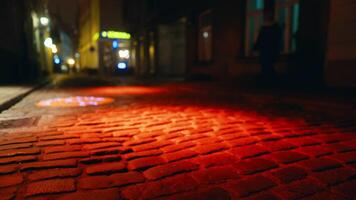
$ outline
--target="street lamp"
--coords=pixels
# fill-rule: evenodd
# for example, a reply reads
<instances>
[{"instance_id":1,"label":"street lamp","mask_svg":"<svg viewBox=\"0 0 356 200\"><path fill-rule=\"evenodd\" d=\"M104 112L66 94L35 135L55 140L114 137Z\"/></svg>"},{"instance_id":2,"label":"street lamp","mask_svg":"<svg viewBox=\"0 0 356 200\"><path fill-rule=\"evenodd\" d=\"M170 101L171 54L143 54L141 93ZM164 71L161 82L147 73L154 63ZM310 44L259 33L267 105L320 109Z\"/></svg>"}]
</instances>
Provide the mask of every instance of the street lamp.
<instances>
[{"instance_id":1,"label":"street lamp","mask_svg":"<svg viewBox=\"0 0 356 200\"><path fill-rule=\"evenodd\" d=\"M44 44L47 48L52 48L53 44L53 42L52 38L49 37L45 39Z\"/></svg>"},{"instance_id":2,"label":"street lamp","mask_svg":"<svg viewBox=\"0 0 356 200\"><path fill-rule=\"evenodd\" d=\"M54 44L52 44L51 48L53 54L54 52L54 54L58 52L57 46Z\"/></svg>"},{"instance_id":3,"label":"street lamp","mask_svg":"<svg viewBox=\"0 0 356 200\"><path fill-rule=\"evenodd\" d=\"M49 18L45 17L40 17L40 21L41 25L46 26L49 24Z\"/></svg>"},{"instance_id":4,"label":"street lamp","mask_svg":"<svg viewBox=\"0 0 356 200\"><path fill-rule=\"evenodd\" d=\"M75 60L73 58L69 58L68 57L67 62L70 66L73 66L75 64Z\"/></svg>"}]
</instances>

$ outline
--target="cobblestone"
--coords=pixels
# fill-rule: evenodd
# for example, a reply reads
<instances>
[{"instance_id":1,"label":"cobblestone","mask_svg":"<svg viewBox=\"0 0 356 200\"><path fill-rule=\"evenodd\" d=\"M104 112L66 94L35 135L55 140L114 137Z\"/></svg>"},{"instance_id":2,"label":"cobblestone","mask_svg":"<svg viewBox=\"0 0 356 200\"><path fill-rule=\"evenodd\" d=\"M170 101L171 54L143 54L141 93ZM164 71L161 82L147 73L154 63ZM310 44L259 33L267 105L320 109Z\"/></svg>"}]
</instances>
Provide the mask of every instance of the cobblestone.
<instances>
[{"instance_id":1,"label":"cobblestone","mask_svg":"<svg viewBox=\"0 0 356 200\"><path fill-rule=\"evenodd\" d=\"M321 185L314 181L312 180L306 179L298 182L294 182L288 185L286 185L280 188L280 195L286 199L294 200L295 199L299 199L316 193L323 190L323 188Z\"/></svg>"},{"instance_id":2,"label":"cobblestone","mask_svg":"<svg viewBox=\"0 0 356 200\"><path fill-rule=\"evenodd\" d=\"M239 94L220 96L204 95L200 92L195 93L177 86L156 86L165 91L159 95L136 95L116 94L121 88L111 88L114 93L106 94L102 88L88 88L68 90L59 90L48 88L35 92L10 109L0 114L0 118L4 116L16 118L31 117L39 117L39 123L31 127L15 127L0 131L0 199L32 200L77 199L181 199L268 199L354 199L356 156L355 119L346 120L328 117L315 112L303 111L291 113L272 108L265 109L263 101L256 103L234 98ZM110 105L91 107L63 109L38 108L34 105L41 99L49 99L55 96L70 96L74 94L108 96L117 99ZM147 91L151 91L151 87L143 87Z\"/></svg>"},{"instance_id":3,"label":"cobblestone","mask_svg":"<svg viewBox=\"0 0 356 200\"><path fill-rule=\"evenodd\" d=\"M23 176L20 174L14 174L10 175L6 175L0 176L0 188L5 187L16 185L17 185L23 182Z\"/></svg>"},{"instance_id":4,"label":"cobblestone","mask_svg":"<svg viewBox=\"0 0 356 200\"><path fill-rule=\"evenodd\" d=\"M270 188L276 186L276 183L275 183L270 179L266 177L262 176L258 176L250 178L243 180L237 182L232 185L233 190L237 193L239 197L245 197L257 192L261 192L262 191Z\"/></svg>"},{"instance_id":5,"label":"cobblestone","mask_svg":"<svg viewBox=\"0 0 356 200\"><path fill-rule=\"evenodd\" d=\"M55 146L63 145L65 144L65 140L48 140L50 141L46 141L38 142L34 145L38 147Z\"/></svg>"},{"instance_id":6,"label":"cobblestone","mask_svg":"<svg viewBox=\"0 0 356 200\"><path fill-rule=\"evenodd\" d=\"M37 160L37 156L32 156L32 155L30 156L19 156L3 158L0 158L0 165L6 164L19 163L33 161Z\"/></svg>"},{"instance_id":7,"label":"cobblestone","mask_svg":"<svg viewBox=\"0 0 356 200\"><path fill-rule=\"evenodd\" d=\"M278 167L278 165L274 162L266 159L258 158L254 158L256 159L251 159L246 161L242 161L236 164L236 166L238 170L241 174L253 174L264 171L272 169Z\"/></svg>"},{"instance_id":8,"label":"cobblestone","mask_svg":"<svg viewBox=\"0 0 356 200\"><path fill-rule=\"evenodd\" d=\"M190 191L198 187L198 183L190 176L183 174L185 175L181 175L169 178L154 182L150 182L146 184L142 184L128 187L123 190L123 195L125 198L132 199L148 199L155 198L166 195L182 192Z\"/></svg>"},{"instance_id":9,"label":"cobblestone","mask_svg":"<svg viewBox=\"0 0 356 200\"><path fill-rule=\"evenodd\" d=\"M112 179L108 176L92 176L81 178L78 181L78 188L85 189L102 189L109 188L114 186Z\"/></svg>"},{"instance_id":10,"label":"cobblestone","mask_svg":"<svg viewBox=\"0 0 356 200\"><path fill-rule=\"evenodd\" d=\"M86 177L79 179L78 187L84 189L101 189L108 188L116 186L124 186L132 184L144 182L145 180L144 176L141 173L137 172L127 172L125 173L121 173L113 174L109 176L100 176Z\"/></svg>"},{"instance_id":11,"label":"cobblestone","mask_svg":"<svg viewBox=\"0 0 356 200\"><path fill-rule=\"evenodd\" d=\"M224 152L223 153L219 152L217 153L211 154L199 157L195 159L195 163L196 162L205 167L210 167L214 166L225 165L230 164L235 162L236 158L231 154Z\"/></svg>"},{"instance_id":12,"label":"cobblestone","mask_svg":"<svg viewBox=\"0 0 356 200\"><path fill-rule=\"evenodd\" d=\"M40 149L36 148L26 148L24 149L19 149L9 150L5 150L0 152L0 158L9 157L20 155L29 155L38 154L40 153Z\"/></svg>"},{"instance_id":13,"label":"cobblestone","mask_svg":"<svg viewBox=\"0 0 356 200\"><path fill-rule=\"evenodd\" d=\"M209 184L223 182L229 179L238 179L239 176L238 175L236 169L231 166L221 166L217 167L209 168L205 170L200 170L196 172L193 173L193 177L200 183L204 183Z\"/></svg>"},{"instance_id":14,"label":"cobblestone","mask_svg":"<svg viewBox=\"0 0 356 200\"><path fill-rule=\"evenodd\" d=\"M283 151L292 149L296 148L296 146L290 143L282 141L274 141L270 142L266 142L262 144L271 151L273 152L278 151Z\"/></svg>"},{"instance_id":15,"label":"cobblestone","mask_svg":"<svg viewBox=\"0 0 356 200\"><path fill-rule=\"evenodd\" d=\"M118 189L108 189L106 190L102 190L88 191L84 191L68 194L61 197L56 200L96 200L100 199L111 200L119 200L121 199L120 194Z\"/></svg>"},{"instance_id":16,"label":"cobblestone","mask_svg":"<svg viewBox=\"0 0 356 200\"><path fill-rule=\"evenodd\" d=\"M302 168L293 166L289 167L288 167L277 170L275 172L271 173L282 182L285 183L289 183L297 180L302 179L307 176L307 172Z\"/></svg>"},{"instance_id":17,"label":"cobblestone","mask_svg":"<svg viewBox=\"0 0 356 200\"><path fill-rule=\"evenodd\" d=\"M42 194L54 194L64 192L70 192L75 191L75 183L73 179L55 179L51 180L48 180L30 183L27 188L25 195L26 196L30 196Z\"/></svg>"},{"instance_id":18,"label":"cobblestone","mask_svg":"<svg viewBox=\"0 0 356 200\"><path fill-rule=\"evenodd\" d=\"M124 154L125 159L129 160L145 157L161 155L162 153L162 151L158 150L150 150L146 151L136 152L129 153L125 155Z\"/></svg>"},{"instance_id":19,"label":"cobblestone","mask_svg":"<svg viewBox=\"0 0 356 200\"><path fill-rule=\"evenodd\" d=\"M86 173L90 175L108 174L110 174L116 172L124 171L126 169L126 165L124 163L118 162L119 163L116 162L112 163L106 163L98 164L90 166L88 166L85 170Z\"/></svg>"},{"instance_id":20,"label":"cobblestone","mask_svg":"<svg viewBox=\"0 0 356 200\"><path fill-rule=\"evenodd\" d=\"M354 152L350 152L339 154L334 158L338 160L339 160L347 164L351 164L356 163L356 151Z\"/></svg>"},{"instance_id":21,"label":"cobblestone","mask_svg":"<svg viewBox=\"0 0 356 200\"><path fill-rule=\"evenodd\" d=\"M167 153L162 156L165 159L169 162L185 159L193 157L197 155L197 152L193 151L189 149L184 149L186 150L176 151L178 152Z\"/></svg>"},{"instance_id":22,"label":"cobblestone","mask_svg":"<svg viewBox=\"0 0 356 200\"><path fill-rule=\"evenodd\" d=\"M0 146L14 144L18 144L27 143L36 142L37 140L37 138L31 137L27 138L13 139L9 139L1 141L0 142Z\"/></svg>"},{"instance_id":23,"label":"cobblestone","mask_svg":"<svg viewBox=\"0 0 356 200\"><path fill-rule=\"evenodd\" d=\"M345 181L352 179L356 177L356 172L353 170L345 168L336 168L338 169L330 170L314 174L313 176L315 177L323 183L328 186L338 184Z\"/></svg>"},{"instance_id":24,"label":"cobblestone","mask_svg":"<svg viewBox=\"0 0 356 200\"><path fill-rule=\"evenodd\" d=\"M313 171L322 171L331 169L339 167L341 167L341 164L338 162L334 160L326 158L317 158L319 159L308 160L302 163L302 165L308 168Z\"/></svg>"},{"instance_id":25,"label":"cobblestone","mask_svg":"<svg viewBox=\"0 0 356 200\"><path fill-rule=\"evenodd\" d=\"M49 161L35 162L26 164L22 164L20 167L21 170L34 170L39 169L56 168L61 168L76 167L77 163L77 161L72 159L68 160L61 160Z\"/></svg>"},{"instance_id":26,"label":"cobblestone","mask_svg":"<svg viewBox=\"0 0 356 200\"><path fill-rule=\"evenodd\" d=\"M215 144L211 144L199 146L193 149L197 152L204 155L204 154L208 154L216 152L221 151L228 148L228 146L222 143L217 143Z\"/></svg>"},{"instance_id":27,"label":"cobblestone","mask_svg":"<svg viewBox=\"0 0 356 200\"><path fill-rule=\"evenodd\" d=\"M268 152L268 150L265 150L267 149L260 146L256 145L253 148L249 147L250 146L237 148L231 150L232 154L236 155L239 159L243 159L260 156L260 155L267 154Z\"/></svg>"},{"instance_id":28,"label":"cobblestone","mask_svg":"<svg viewBox=\"0 0 356 200\"><path fill-rule=\"evenodd\" d=\"M274 159L279 163L288 164L296 162L307 159L309 157L305 155L297 152L291 151L287 151L289 152L278 152L271 154L272 159Z\"/></svg>"},{"instance_id":29,"label":"cobblestone","mask_svg":"<svg viewBox=\"0 0 356 200\"><path fill-rule=\"evenodd\" d=\"M198 165L188 161L178 161L180 162L175 162L158 166L150 168L144 172L145 177L146 177L151 180L154 180L179 173L193 171L191 170L196 170L198 167Z\"/></svg>"},{"instance_id":30,"label":"cobblestone","mask_svg":"<svg viewBox=\"0 0 356 200\"><path fill-rule=\"evenodd\" d=\"M23 143L21 144L12 144L1 146L0 147L0 151L14 149L27 148L32 147L32 143Z\"/></svg>"},{"instance_id":31,"label":"cobblestone","mask_svg":"<svg viewBox=\"0 0 356 200\"><path fill-rule=\"evenodd\" d=\"M133 160L129 161L128 164L128 169L133 170L145 169L151 167L165 163L165 161L162 157L158 156L151 156L153 157L148 157L140 158Z\"/></svg>"},{"instance_id":32,"label":"cobblestone","mask_svg":"<svg viewBox=\"0 0 356 200\"><path fill-rule=\"evenodd\" d=\"M354 190L355 188L356 180L354 180L356 179L352 180L348 182L340 184L341 185L336 186L334 190L346 196L347 198L354 199L356 198L356 195Z\"/></svg>"},{"instance_id":33,"label":"cobblestone","mask_svg":"<svg viewBox=\"0 0 356 200\"><path fill-rule=\"evenodd\" d=\"M53 160L64 159L75 158L79 158L88 157L90 154L87 152L77 151L75 152L70 152L58 153L48 154L43 156L43 160Z\"/></svg>"},{"instance_id":34,"label":"cobblestone","mask_svg":"<svg viewBox=\"0 0 356 200\"><path fill-rule=\"evenodd\" d=\"M79 176L81 173L81 169L77 168L70 168L66 169L51 169L34 172L30 174L29 173L28 180L33 181L48 179L55 178L62 178Z\"/></svg>"},{"instance_id":35,"label":"cobblestone","mask_svg":"<svg viewBox=\"0 0 356 200\"><path fill-rule=\"evenodd\" d=\"M71 146L67 145L69 146L64 146L50 147L44 148L44 153L48 154L64 152L75 151L79 151L83 148L81 146L77 145L73 146L75 145L69 145Z\"/></svg>"},{"instance_id":36,"label":"cobblestone","mask_svg":"<svg viewBox=\"0 0 356 200\"><path fill-rule=\"evenodd\" d=\"M232 199L230 192L220 187L212 187L214 188L209 188L201 190L195 192L191 192L185 193L181 195L173 195L165 197L157 198L160 200L182 200L182 199L187 200L208 199L230 200Z\"/></svg>"},{"instance_id":37,"label":"cobblestone","mask_svg":"<svg viewBox=\"0 0 356 200\"><path fill-rule=\"evenodd\" d=\"M16 186L14 187L0 188L0 194L2 199L5 200L11 200L15 198L16 197L16 193L18 189Z\"/></svg>"},{"instance_id":38,"label":"cobblestone","mask_svg":"<svg viewBox=\"0 0 356 200\"><path fill-rule=\"evenodd\" d=\"M16 167L14 166L2 166L4 167L0 166L0 175L13 173L14 172L16 171Z\"/></svg>"},{"instance_id":39,"label":"cobblestone","mask_svg":"<svg viewBox=\"0 0 356 200\"><path fill-rule=\"evenodd\" d=\"M322 146L309 146L311 147L306 147L301 150L301 152L306 154L307 155L314 157L319 157L332 154L332 150L330 148L326 148Z\"/></svg>"}]
</instances>

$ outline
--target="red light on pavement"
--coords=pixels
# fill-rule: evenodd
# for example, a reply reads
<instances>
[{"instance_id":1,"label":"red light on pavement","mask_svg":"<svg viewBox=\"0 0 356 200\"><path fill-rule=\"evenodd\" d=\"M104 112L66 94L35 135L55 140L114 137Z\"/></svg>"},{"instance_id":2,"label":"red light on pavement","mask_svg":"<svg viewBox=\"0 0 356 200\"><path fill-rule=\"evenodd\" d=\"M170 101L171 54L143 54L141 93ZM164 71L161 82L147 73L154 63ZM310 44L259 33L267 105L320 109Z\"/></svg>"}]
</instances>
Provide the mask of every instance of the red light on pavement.
<instances>
[{"instance_id":1,"label":"red light on pavement","mask_svg":"<svg viewBox=\"0 0 356 200\"><path fill-rule=\"evenodd\" d=\"M154 94L161 93L165 91L163 88L157 87L153 87L135 86L111 86L107 87L102 87L88 88L80 90L81 93L87 93L91 95L112 95L110 96L117 95L141 95Z\"/></svg>"},{"instance_id":2,"label":"red light on pavement","mask_svg":"<svg viewBox=\"0 0 356 200\"><path fill-rule=\"evenodd\" d=\"M111 98L100 97L88 96L75 96L73 97L57 98L49 99L41 101L36 104L39 107L77 107L96 106L111 103L115 100Z\"/></svg>"}]
</instances>

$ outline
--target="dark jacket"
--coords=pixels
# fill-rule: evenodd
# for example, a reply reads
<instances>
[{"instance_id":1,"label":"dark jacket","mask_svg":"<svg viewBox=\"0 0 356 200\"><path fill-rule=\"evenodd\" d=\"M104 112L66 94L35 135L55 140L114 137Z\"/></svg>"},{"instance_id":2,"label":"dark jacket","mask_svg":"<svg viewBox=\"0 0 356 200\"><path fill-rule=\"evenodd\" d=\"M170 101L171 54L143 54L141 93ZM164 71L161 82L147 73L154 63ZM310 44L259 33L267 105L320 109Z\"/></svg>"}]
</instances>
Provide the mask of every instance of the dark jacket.
<instances>
[{"instance_id":1,"label":"dark jacket","mask_svg":"<svg viewBox=\"0 0 356 200\"><path fill-rule=\"evenodd\" d=\"M275 61L279 55L282 49L282 31L280 27L277 23L276 23L269 25L265 25L261 27L258 38L256 44L255 49L259 51L261 61L263 62L267 61L271 62L275 62Z\"/></svg>"}]
</instances>

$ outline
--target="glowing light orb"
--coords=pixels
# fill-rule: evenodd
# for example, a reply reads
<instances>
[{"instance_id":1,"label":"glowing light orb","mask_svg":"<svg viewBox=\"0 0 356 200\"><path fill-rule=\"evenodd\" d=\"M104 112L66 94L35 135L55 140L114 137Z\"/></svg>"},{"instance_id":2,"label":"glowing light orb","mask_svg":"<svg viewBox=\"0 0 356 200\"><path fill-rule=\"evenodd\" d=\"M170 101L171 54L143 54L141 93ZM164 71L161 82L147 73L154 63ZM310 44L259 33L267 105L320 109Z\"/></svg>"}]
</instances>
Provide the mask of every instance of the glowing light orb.
<instances>
[{"instance_id":1,"label":"glowing light orb","mask_svg":"<svg viewBox=\"0 0 356 200\"><path fill-rule=\"evenodd\" d=\"M77 107L96 106L112 103L115 100L111 98L100 97L88 96L75 96L73 97L57 98L49 99L41 101L36 104L39 107Z\"/></svg>"},{"instance_id":2,"label":"glowing light orb","mask_svg":"<svg viewBox=\"0 0 356 200\"><path fill-rule=\"evenodd\" d=\"M40 17L40 22L43 26L47 26L49 23L49 18L45 17Z\"/></svg>"},{"instance_id":3,"label":"glowing light orb","mask_svg":"<svg viewBox=\"0 0 356 200\"><path fill-rule=\"evenodd\" d=\"M67 62L69 65L74 65L75 64L75 60L73 58L69 58L68 57Z\"/></svg>"},{"instance_id":4,"label":"glowing light orb","mask_svg":"<svg viewBox=\"0 0 356 200\"><path fill-rule=\"evenodd\" d=\"M113 49L117 49L119 47L119 43L118 40L114 40L112 43L112 45Z\"/></svg>"},{"instance_id":5,"label":"glowing light orb","mask_svg":"<svg viewBox=\"0 0 356 200\"><path fill-rule=\"evenodd\" d=\"M119 50L118 54L119 52L119 57L125 59L129 59L130 58L130 54L129 50Z\"/></svg>"},{"instance_id":6,"label":"glowing light orb","mask_svg":"<svg viewBox=\"0 0 356 200\"><path fill-rule=\"evenodd\" d=\"M45 39L44 44L47 48L52 48L53 42L52 38L49 37Z\"/></svg>"},{"instance_id":7,"label":"glowing light orb","mask_svg":"<svg viewBox=\"0 0 356 200\"><path fill-rule=\"evenodd\" d=\"M203 35L204 38L208 38L209 37L209 33L208 32L204 32Z\"/></svg>"}]
</instances>

